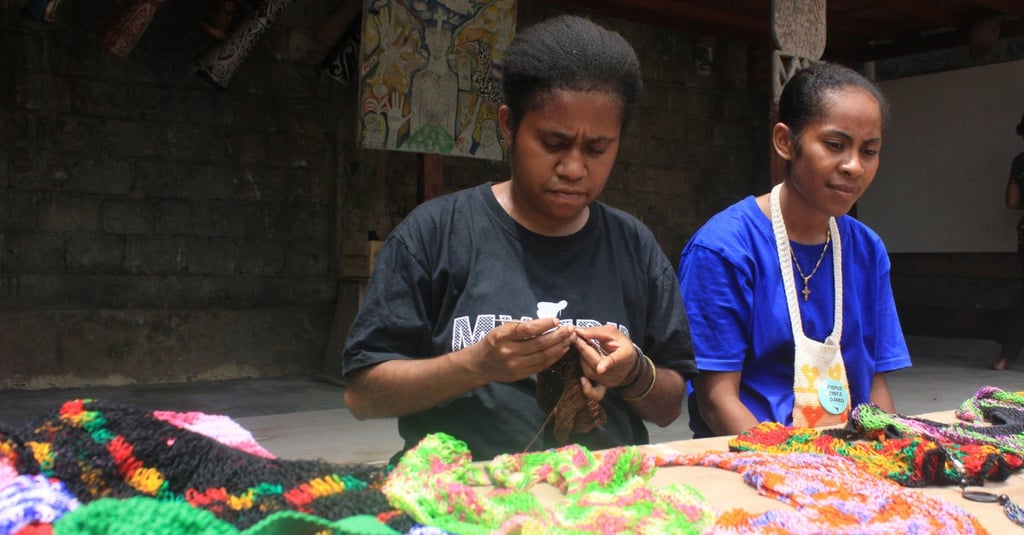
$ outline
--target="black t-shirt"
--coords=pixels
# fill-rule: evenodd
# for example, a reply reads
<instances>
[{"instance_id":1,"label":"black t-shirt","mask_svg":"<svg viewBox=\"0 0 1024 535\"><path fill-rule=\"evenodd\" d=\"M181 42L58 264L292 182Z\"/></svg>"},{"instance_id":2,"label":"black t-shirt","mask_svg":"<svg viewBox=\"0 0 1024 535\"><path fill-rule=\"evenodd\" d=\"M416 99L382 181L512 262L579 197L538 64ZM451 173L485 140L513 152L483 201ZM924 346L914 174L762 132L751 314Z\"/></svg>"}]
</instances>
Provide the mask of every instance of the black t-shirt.
<instances>
[{"instance_id":1,"label":"black t-shirt","mask_svg":"<svg viewBox=\"0 0 1024 535\"><path fill-rule=\"evenodd\" d=\"M391 233L379 254L361 308L350 330L343 357L344 373L392 359L429 358L459 350L480 340L501 321L538 318L538 307L556 307L560 320L584 327L615 324L660 366L673 369L689 377L696 373L684 310L672 267L649 230L634 217L598 202L591 204L589 220L579 232L565 237L547 237L531 232L515 222L497 203L489 183L437 198L420 205ZM399 418L399 430L408 450L429 433L444 432L466 442L476 459L488 459L498 454L523 451L547 418L536 403L534 379L508 383L490 383L428 410ZM607 423L586 435L575 435L570 439L594 449L649 442L645 425L612 390L602 402L608 415ZM530 449L538 450L558 446L548 431Z\"/></svg>"}]
</instances>

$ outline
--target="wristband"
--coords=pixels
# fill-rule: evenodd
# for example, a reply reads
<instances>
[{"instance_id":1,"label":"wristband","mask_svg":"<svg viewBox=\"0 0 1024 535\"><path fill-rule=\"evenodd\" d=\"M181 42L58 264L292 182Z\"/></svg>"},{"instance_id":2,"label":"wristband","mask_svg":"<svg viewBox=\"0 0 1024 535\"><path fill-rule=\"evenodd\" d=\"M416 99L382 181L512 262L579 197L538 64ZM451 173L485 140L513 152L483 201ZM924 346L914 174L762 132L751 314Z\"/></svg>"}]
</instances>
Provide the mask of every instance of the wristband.
<instances>
[{"instance_id":1,"label":"wristband","mask_svg":"<svg viewBox=\"0 0 1024 535\"><path fill-rule=\"evenodd\" d=\"M639 369L642 363L644 353L634 342L633 346L636 352L636 359L631 369L627 374L626 378L633 377L628 383L619 385L616 389L622 390L627 389L635 385L640 378L641 374Z\"/></svg>"},{"instance_id":2,"label":"wristband","mask_svg":"<svg viewBox=\"0 0 1024 535\"><path fill-rule=\"evenodd\" d=\"M624 395L621 396L623 400L628 401L634 401L639 400L647 396L653 389L657 379L657 368L651 359L645 353L643 356L645 361L649 364L652 372L652 378L650 383L644 391L644 392L637 396L632 397L628 397ZM621 395L621 389L619 394Z\"/></svg>"}]
</instances>

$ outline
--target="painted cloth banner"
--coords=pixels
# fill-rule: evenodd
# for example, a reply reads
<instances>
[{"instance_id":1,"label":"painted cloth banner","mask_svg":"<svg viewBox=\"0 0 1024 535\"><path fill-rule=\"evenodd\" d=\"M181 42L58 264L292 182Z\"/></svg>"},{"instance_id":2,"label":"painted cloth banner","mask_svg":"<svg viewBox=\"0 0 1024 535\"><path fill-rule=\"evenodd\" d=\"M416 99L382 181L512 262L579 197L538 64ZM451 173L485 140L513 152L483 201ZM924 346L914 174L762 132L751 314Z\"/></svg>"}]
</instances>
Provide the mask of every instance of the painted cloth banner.
<instances>
[{"instance_id":1,"label":"painted cloth banner","mask_svg":"<svg viewBox=\"0 0 1024 535\"><path fill-rule=\"evenodd\" d=\"M505 158L497 122L497 111L502 101L500 60L515 31L516 0L364 0L360 60L360 107L358 137L360 147L473 157L497 160Z\"/></svg>"}]
</instances>

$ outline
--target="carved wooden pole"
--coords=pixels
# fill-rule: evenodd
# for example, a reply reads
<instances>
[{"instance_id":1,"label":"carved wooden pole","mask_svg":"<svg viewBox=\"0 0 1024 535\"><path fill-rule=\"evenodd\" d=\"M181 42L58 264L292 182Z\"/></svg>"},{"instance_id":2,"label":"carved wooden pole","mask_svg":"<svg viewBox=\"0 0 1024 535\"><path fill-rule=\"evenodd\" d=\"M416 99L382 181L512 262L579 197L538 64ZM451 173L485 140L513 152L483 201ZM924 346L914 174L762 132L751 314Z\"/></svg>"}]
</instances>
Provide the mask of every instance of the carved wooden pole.
<instances>
[{"instance_id":1,"label":"carved wooden pole","mask_svg":"<svg viewBox=\"0 0 1024 535\"><path fill-rule=\"evenodd\" d=\"M164 0L135 0L124 4L115 14L99 37L100 44L114 54L121 57L128 57L148 27L157 13L164 6Z\"/></svg>"},{"instance_id":2,"label":"carved wooden pole","mask_svg":"<svg viewBox=\"0 0 1024 535\"><path fill-rule=\"evenodd\" d=\"M770 129L778 120L778 105L783 86L798 70L820 60L825 48L826 40L826 0L772 0L772 32L777 49L773 51L771 68L772 100L770 108ZM771 149L770 154L771 181L773 186L780 182L785 172L785 162Z\"/></svg>"},{"instance_id":3,"label":"carved wooden pole","mask_svg":"<svg viewBox=\"0 0 1024 535\"><path fill-rule=\"evenodd\" d=\"M320 45L329 52L322 65L328 76L346 85L352 81L359 79L359 49L361 37L361 25L357 23L362 13L362 2L358 0L347 0L321 25L317 33L317 39Z\"/></svg>"},{"instance_id":4,"label":"carved wooden pole","mask_svg":"<svg viewBox=\"0 0 1024 535\"><path fill-rule=\"evenodd\" d=\"M194 67L196 73L222 89L227 87L236 70L279 14L287 7L291 0L264 0L250 15L247 19L240 21L223 42L212 47L196 60Z\"/></svg>"}]
</instances>

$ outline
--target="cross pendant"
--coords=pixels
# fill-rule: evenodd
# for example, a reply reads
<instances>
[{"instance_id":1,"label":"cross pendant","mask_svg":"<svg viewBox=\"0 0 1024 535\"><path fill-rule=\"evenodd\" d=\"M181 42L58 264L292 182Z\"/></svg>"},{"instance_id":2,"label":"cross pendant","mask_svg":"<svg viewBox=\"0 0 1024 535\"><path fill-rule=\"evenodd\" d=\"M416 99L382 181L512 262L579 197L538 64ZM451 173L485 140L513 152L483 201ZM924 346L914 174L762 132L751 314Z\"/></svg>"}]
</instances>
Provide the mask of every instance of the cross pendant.
<instances>
[{"instance_id":1,"label":"cross pendant","mask_svg":"<svg viewBox=\"0 0 1024 535\"><path fill-rule=\"evenodd\" d=\"M811 292L806 283L802 291L800 292L804 295L803 296L805 302L808 301L809 296Z\"/></svg>"}]
</instances>

